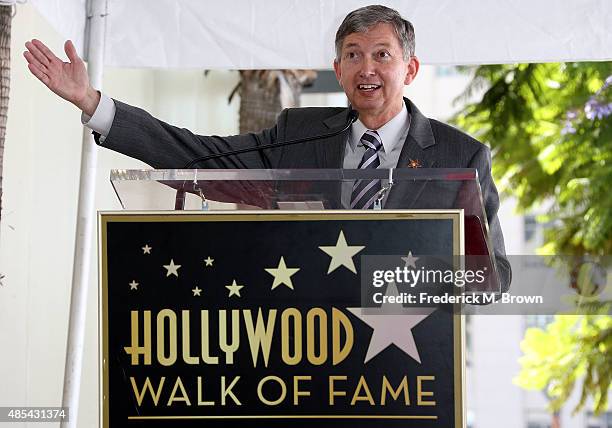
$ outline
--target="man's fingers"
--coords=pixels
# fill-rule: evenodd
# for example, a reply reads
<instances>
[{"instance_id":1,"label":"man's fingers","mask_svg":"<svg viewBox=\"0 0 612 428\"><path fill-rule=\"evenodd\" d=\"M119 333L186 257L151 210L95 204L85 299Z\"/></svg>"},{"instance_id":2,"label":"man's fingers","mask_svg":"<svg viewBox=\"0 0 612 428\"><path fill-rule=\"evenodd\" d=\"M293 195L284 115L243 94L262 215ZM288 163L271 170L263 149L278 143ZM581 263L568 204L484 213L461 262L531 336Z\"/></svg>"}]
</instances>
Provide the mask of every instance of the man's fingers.
<instances>
[{"instance_id":1,"label":"man's fingers","mask_svg":"<svg viewBox=\"0 0 612 428\"><path fill-rule=\"evenodd\" d=\"M41 64L45 66L48 66L50 62L49 60L38 47L31 42L27 42L25 46L36 60Z\"/></svg>"},{"instance_id":2,"label":"man's fingers","mask_svg":"<svg viewBox=\"0 0 612 428\"><path fill-rule=\"evenodd\" d=\"M40 69L34 64L29 62L28 67L32 74L40 80L47 86L49 85L50 80L48 76Z\"/></svg>"},{"instance_id":3,"label":"man's fingers","mask_svg":"<svg viewBox=\"0 0 612 428\"><path fill-rule=\"evenodd\" d=\"M40 41L36 39L32 39L32 44L41 51L44 56L49 60L47 61L52 61L56 60L61 62L61 61L45 44Z\"/></svg>"},{"instance_id":4,"label":"man's fingers","mask_svg":"<svg viewBox=\"0 0 612 428\"><path fill-rule=\"evenodd\" d=\"M64 49L67 56L71 63L74 63L80 61L81 59L78 55L74 46L71 40L67 40L64 45Z\"/></svg>"},{"instance_id":5,"label":"man's fingers","mask_svg":"<svg viewBox=\"0 0 612 428\"><path fill-rule=\"evenodd\" d=\"M23 54L26 60L29 64L33 64L38 68L45 72L48 72L47 67L42 64L33 56L31 52L27 51L26 50Z\"/></svg>"}]
</instances>

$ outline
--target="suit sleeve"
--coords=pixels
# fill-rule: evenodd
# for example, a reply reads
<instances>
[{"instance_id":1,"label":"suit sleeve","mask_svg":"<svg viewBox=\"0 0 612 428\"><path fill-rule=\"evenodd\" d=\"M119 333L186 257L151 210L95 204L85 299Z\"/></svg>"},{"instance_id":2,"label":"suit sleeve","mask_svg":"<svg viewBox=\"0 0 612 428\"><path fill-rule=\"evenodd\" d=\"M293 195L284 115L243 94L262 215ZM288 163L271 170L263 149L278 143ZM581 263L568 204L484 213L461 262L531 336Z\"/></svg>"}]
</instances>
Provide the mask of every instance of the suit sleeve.
<instances>
[{"instance_id":1,"label":"suit sleeve","mask_svg":"<svg viewBox=\"0 0 612 428\"><path fill-rule=\"evenodd\" d=\"M481 145L480 149L478 150L470 161L468 167L477 169L482 193L483 201L489 227L489 235L493 248L502 289L503 292L508 291L512 276L511 267L506 255L503 234L497 213L499 209L499 195L491 174L491 153L487 146Z\"/></svg>"},{"instance_id":2,"label":"suit sleeve","mask_svg":"<svg viewBox=\"0 0 612 428\"><path fill-rule=\"evenodd\" d=\"M279 129L285 127L277 125L261 132L226 137L197 135L186 129L173 126L157 119L148 112L113 99L116 107L115 117L108 135L102 146L140 160L157 169L181 168L194 159L214 153L220 153L246 147L253 147L276 142L279 136ZM195 167L204 168L274 168L278 162L279 150L268 149L214 159L198 163ZM286 111L282 111L278 124L286 122ZM94 133L95 139L99 143L100 134Z\"/></svg>"}]
</instances>

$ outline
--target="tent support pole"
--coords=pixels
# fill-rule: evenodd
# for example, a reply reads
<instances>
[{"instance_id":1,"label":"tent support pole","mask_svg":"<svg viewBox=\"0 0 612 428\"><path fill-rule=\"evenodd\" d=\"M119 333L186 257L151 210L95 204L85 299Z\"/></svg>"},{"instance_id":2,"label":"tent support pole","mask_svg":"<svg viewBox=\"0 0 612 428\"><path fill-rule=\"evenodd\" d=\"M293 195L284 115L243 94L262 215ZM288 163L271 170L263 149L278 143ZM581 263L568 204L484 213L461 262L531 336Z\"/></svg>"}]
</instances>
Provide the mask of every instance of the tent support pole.
<instances>
[{"instance_id":1,"label":"tent support pole","mask_svg":"<svg viewBox=\"0 0 612 428\"><path fill-rule=\"evenodd\" d=\"M85 127L83 131L76 232L72 279L70 310L63 388L62 407L68 408L69 420L61 423L61 428L77 428L86 320L88 288L93 285L90 281L90 269L95 228L95 185L97 169L97 148L90 131ZM102 88L104 60L106 18L108 0L87 0L87 19L85 47L89 78L92 86L98 89Z\"/></svg>"}]
</instances>

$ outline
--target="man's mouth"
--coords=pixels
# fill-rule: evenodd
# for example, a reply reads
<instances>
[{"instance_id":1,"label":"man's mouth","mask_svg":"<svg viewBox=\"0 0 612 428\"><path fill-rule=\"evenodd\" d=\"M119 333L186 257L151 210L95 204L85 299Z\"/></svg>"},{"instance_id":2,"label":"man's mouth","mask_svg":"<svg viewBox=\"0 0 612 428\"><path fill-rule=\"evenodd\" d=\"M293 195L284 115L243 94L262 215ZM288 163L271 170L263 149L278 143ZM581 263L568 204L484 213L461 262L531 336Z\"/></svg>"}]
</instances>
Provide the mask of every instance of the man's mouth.
<instances>
[{"instance_id":1,"label":"man's mouth","mask_svg":"<svg viewBox=\"0 0 612 428\"><path fill-rule=\"evenodd\" d=\"M372 84L360 84L359 83L358 88L360 91L369 92L374 91L380 88L381 86L382 85Z\"/></svg>"}]
</instances>

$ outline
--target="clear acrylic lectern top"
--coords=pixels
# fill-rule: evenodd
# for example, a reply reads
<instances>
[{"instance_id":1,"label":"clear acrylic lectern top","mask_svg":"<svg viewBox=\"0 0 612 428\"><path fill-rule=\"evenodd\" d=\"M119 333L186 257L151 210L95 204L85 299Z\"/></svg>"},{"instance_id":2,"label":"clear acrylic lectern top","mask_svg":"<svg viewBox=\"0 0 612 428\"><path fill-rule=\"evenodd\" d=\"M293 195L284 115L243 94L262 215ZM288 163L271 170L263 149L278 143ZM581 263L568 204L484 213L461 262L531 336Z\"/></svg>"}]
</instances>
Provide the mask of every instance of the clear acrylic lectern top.
<instances>
[{"instance_id":1,"label":"clear acrylic lectern top","mask_svg":"<svg viewBox=\"0 0 612 428\"><path fill-rule=\"evenodd\" d=\"M466 254L492 255L487 221L476 169L410 168L396 169L355 170L331 169L270 169L266 170L248 169L233 170L215 169L180 170L111 170L111 181L123 208L129 210L219 210L332 209L347 209L353 184L357 180L382 179L383 189L388 189L381 199L381 209L464 209Z\"/></svg>"}]
</instances>

